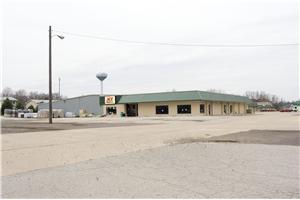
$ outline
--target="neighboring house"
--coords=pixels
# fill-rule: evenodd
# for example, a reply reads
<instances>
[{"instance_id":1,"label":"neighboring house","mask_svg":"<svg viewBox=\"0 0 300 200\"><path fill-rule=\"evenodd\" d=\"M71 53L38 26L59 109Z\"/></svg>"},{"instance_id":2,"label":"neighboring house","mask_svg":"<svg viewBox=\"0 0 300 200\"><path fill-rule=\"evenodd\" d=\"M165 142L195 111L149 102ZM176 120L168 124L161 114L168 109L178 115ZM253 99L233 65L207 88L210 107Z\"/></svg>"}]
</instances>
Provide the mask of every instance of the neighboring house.
<instances>
[{"instance_id":1,"label":"neighboring house","mask_svg":"<svg viewBox=\"0 0 300 200\"><path fill-rule=\"evenodd\" d=\"M256 106L256 110L261 111L275 111L275 109L272 103L272 102L266 100L262 100L258 99L259 100L255 100Z\"/></svg>"},{"instance_id":2,"label":"neighboring house","mask_svg":"<svg viewBox=\"0 0 300 200\"><path fill-rule=\"evenodd\" d=\"M17 101L18 100L13 97L0 97L1 106L2 104L5 99L9 99L12 103L15 108Z\"/></svg>"},{"instance_id":3,"label":"neighboring house","mask_svg":"<svg viewBox=\"0 0 300 200\"><path fill-rule=\"evenodd\" d=\"M300 101L297 101L292 104L291 105L291 109L294 111L300 111Z\"/></svg>"},{"instance_id":4,"label":"neighboring house","mask_svg":"<svg viewBox=\"0 0 300 200\"><path fill-rule=\"evenodd\" d=\"M35 107L33 108L36 109L37 109L39 104L43 103L47 103L50 101L48 100L40 100L35 99L31 100L27 103L25 107L28 108L31 106Z\"/></svg>"}]
</instances>

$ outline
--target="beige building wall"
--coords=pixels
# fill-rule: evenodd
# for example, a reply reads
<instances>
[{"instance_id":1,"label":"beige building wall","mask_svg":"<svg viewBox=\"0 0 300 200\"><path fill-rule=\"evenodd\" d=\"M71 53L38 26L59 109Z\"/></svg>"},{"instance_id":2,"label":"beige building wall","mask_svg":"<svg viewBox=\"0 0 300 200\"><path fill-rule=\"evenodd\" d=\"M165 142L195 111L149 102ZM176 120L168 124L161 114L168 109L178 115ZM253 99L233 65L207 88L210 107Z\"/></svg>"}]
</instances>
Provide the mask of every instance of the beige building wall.
<instances>
[{"instance_id":1,"label":"beige building wall","mask_svg":"<svg viewBox=\"0 0 300 200\"><path fill-rule=\"evenodd\" d=\"M213 104L213 115L221 115L222 113L222 106L221 102L213 102L212 106Z\"/></svg>"},{"instance_id":2,"label":"beige building wall","mask_svg":"<svg viewBox=\"0 0 300 200\"><path fill-rule=\"evenodd\" d=\"M204 104L205 106L205 102L203 101L176 101L172 102L159 102L143 103L139 103L138 106L138 115L142 117L155 116L173 116L180 115L178 116L201 115L205 115L205 113L200 113L200 104ZM191 114L177 114L177 105L191 105ZM164 114L156 114L156 106L160 106L158 105L168 105L169 110L169 114L168 115Z\"/></svg>"},{"instance_id":3,"label":"beige building wall","mask_svg":"<svg viewBox=\"0 0 300 200\"><path fill-rule=\"evenodd\" d=\"M240 105L240 110L239 114L245 114L246 113L245 110L245 104L243 103L238 104Z\"/></svg>"},{"instance_id":4,"label":"beige building wall","mask_svg":"<svg viewBox=\"0 0 300 200\"><path fill-rule=\"evenodd\" d=\"M244 114L246 113L246 107L247 105L245 103L223 102L196 101L174 101L172 102L160 102L142 103L138 103L138 116L142 117L165 116L198 116L209 115L208 110L208 106L211 105L211 115L225 115ZM117 104L113 105L105 105L103 106L104 114L111 117L116 116L120 116L122 112L125 113L126 111L126 105L124 104ZM191 114L177 114L177 105L191 105ZM160 106L158 105L167 105L169 109L169 114L156 114L156 106ZM117 115L109 115L105 112L107 107L116 107L117 111ZM200 113L200 104L204 104L205 106L205 111L204 113ZM228 113L226 114L224 112L224 105L227 105L227 109ZM232 113L230 113L230 106L231 104L233 109Z\"/></svg>"},{"instance_id":5,"label":"beige building wall","mask_svg":"<svg viewBox=\"0 0 300 200\"><path fill-rule=\"evenodd\" d=\"M205 111L206 115L213 115L213 102L208 101L204 103L207 105L205 106L206 110ZM210 113L209 110L209 106L210 108Z\"/></svg>"},{"instance_id":6,"label":"beige building wall","mask_svg":"<svg viewBox=\"0 0 300 200\"><path fill-rule=\"evenodd\" d=\"M235 114L239 114L239 109L238 108L239 104L238 106L239 103L234 103L233 109L234 113Z\"/></svg>"}]
</instances>

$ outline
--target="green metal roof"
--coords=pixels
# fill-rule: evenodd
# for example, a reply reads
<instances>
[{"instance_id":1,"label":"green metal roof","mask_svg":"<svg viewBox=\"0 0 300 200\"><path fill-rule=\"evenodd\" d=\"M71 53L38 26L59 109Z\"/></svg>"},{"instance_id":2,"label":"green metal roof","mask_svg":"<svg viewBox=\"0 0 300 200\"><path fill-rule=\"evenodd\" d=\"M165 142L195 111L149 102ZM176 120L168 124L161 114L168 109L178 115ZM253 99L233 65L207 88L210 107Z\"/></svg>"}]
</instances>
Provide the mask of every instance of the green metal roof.
<instances>
[{"instance_id":1,"label":"green metal roof","mask_svg":"<svg viewBox=\"0 0 300 200\"><path fill-rule=\"evenodd\" d=\"M209 101L213 101L234 102L240 102L251 103L251 101L248 97L235 95L209 92L201 91L183 91L177 92L171 92L151 93L139 94L125 95L120 95L116 103L122 104L127 103L132 103L153 102L178 101L202 100Z\"/></svg>"},{"instance_id":2,"label":"green metal roof","mask_svg":"<svg viewBox=\"0 0 300 200\"><path fill-rule=\"evenodd\" d=\"M295 105L300 106L300 101L297 101L292 104Z\"/></svg>"}]
</instances>

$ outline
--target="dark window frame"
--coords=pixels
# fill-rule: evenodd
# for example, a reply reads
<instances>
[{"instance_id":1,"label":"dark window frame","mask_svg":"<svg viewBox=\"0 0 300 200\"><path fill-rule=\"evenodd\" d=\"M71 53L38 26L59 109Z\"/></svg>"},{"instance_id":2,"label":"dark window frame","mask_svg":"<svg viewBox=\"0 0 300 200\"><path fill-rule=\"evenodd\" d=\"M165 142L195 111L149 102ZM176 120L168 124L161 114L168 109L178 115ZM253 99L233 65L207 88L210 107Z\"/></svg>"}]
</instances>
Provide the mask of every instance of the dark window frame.
<instances>
[{"instance_id":1,"label":"dark window frame","mask_svg":"<svg viewBox=\"0 0 300 200\"><path fill-rule=\"evenodd\" d=\"M224 114L228 114L228 110L226 109L228 109L226 103L223 107L223 112Z\"/></svg>"},{"instance_id":2,"label":"dark window frame","mask_svg":"<svg viewBox=\"0 0 300 200\"><path fill-rule=\"evenodd\" d=\"M155 109L157 115L162 115L169 114L169 105L157 105L156 104ZM165 112L164 113L162 112L157 112L162 110L162 107L165 107Z\"/></svg>"},{"instance_id":3,"label":"dark window frame","mask_svg":"<svg viewBox=\"0 0 300 200\"><path fill-rule=\"evenodd\" d=\"M203 113L205 113L205 104L200 104L200 111L201 115ZM204 108L201 108L202 107Z\"/></svg>"},{"instance_id":4,"label":"dark window frame","mask_svg":"<svg viewBox=\"0 0 300 200\"><path fill-rule=\"evenodd\" d=\"M117 107L115 106L108 106L110 107L106 107L106 114L111 115L116 115L117 113Z\"/></svg>"},{"instance_id":5,"label":"dark window frame","mask_svg":"<svg viewBox=\"0 0 300 200\"><path fill-rule=\"evenodd\" d=\"M192 111L191 106L191 104L186 104L182 105L177 105L177 114L191 114L191 109ZM187 108L184 108L185 107ZM182 112L183 111L185 112Z\"/></svg>"}]
</instances>

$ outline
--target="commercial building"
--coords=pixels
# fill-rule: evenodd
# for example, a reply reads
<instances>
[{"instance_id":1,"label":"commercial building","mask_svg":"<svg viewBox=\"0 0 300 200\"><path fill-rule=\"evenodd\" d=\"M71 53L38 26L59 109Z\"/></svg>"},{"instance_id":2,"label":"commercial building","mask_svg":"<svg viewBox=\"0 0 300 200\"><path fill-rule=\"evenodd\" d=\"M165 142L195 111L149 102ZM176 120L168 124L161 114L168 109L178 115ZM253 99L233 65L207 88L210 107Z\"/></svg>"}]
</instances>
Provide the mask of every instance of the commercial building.
<instances>
[{"instance_id":1,"label":"commercial building","mask_svg":"<svg viewBox=\"0 0 300 200\"><path fill-rule=\"evenodd\" d=\"M179 92L172 92L150 93L142 94L120 95L104 95L106 96L93 95L83 96L55 102L53 104L53 108L58 109L62 109L66 112L72 112L78 115L79 111L83 109L92 114L100 115L101 114L108 116L139 116L143 117L164 116L190 116L213 115L232 115L245 114L250 111L248 106L252 103L247 97L243 96L216 93L200 91L181 91ZM40 104L39 109L48 109L48 104Z\"/></svg>"},{"instance_id":2,"label":"commercial building","mask_svg":"<svg viewBox=\"0 0 300 200\"><path fill-rule=\"evenodd\" d=\"M69 112L73 113L77 116L81 115L80 114L80 110L84 110L88 113L95 115L100 115L100 114L99 95L85 95L87 96L83 96L71 98L63 100L59 100L52 103L53 107L53 109L61 109L65 112L63 113ZM49 103L40 103L38 107L38 110L44 110L49 108Z\"/></svg>"},{"instance_id":3,"label":"commercial building","mask_svg":"<svg viewBox=\"0 0 300 200\"><path fill-rule=\"evenodd\" d=\"M151 93L143 94L121 95L115 95L100 97L100 105L103 105L103 110L106 115L122 115L123 112L127 116L139 116L143 117L154 116L166 116L189 115L197 116L198 115L225 115L244 114L247 112L248 106L251 102L247 97L235 95L198 91L182 91L180 92L171 92Z\"/></svg>"}]
</instances>

